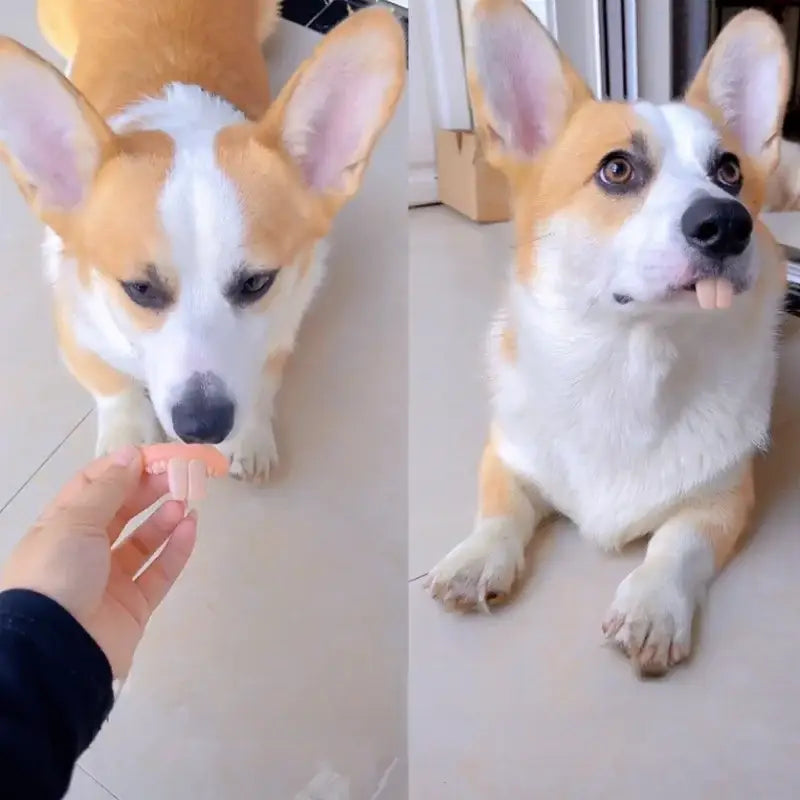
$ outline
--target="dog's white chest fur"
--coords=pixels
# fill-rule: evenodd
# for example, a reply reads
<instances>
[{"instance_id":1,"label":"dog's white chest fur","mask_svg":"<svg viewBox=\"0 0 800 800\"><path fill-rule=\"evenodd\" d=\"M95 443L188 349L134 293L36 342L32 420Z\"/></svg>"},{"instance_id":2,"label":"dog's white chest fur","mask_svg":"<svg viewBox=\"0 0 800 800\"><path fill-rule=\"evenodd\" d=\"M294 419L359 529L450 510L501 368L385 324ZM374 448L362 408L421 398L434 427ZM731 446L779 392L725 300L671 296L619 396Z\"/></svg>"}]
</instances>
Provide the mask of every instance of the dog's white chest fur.
<instances>
[{"instance_id":1,"label":"dog's white chest fur","mask_svg":"<svg viewBox=\"0 0 800 800\"><path fill-rule=\"evenodd\" d=\"M605 547L617 547L656 528L677 501L727 476L749 454L766 443L776 367L774 339L777 297L765 298L757 315L737 307L724 315L688 315L660 324L650 321L586 324L566 319L553 312L534 309L519 287L509 306L517 339L515 359L507 360L493 345L494 403L501 458L519 474L534 483L555 509L572 519L584 534Z\"/></svg>"}]
</instances>

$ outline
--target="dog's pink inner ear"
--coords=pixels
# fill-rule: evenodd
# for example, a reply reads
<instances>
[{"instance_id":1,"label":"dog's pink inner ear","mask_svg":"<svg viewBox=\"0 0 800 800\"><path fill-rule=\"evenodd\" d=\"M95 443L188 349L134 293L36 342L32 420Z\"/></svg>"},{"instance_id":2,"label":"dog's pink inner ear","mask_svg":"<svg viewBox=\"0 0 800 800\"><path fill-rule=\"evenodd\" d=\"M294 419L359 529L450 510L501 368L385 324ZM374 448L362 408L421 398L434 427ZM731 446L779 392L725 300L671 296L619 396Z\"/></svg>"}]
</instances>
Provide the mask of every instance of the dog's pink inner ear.
<instances>
[{"instance_id":1,"label":"dog's pink inner ear","mask_svg":"<svg viewBox=\"0 0 800 800\"><path fill-rule=\"evenodd\" d=\"M70 145L68 131L54 127L48 127L43 121L31 123L31 132L26 142L20 145L16 157L30 181L38 190L40 201L44 206L68 209L77 206L83 199L86 188L79 172L73 147Z\"/></svg>"},{"instance_id":2,"label":"dog's pink inner ear","mask_svg":"<svg viewBox=\"0 0 800 800\"><path fill-rule=\"evenodd\" d=\"M553 142L563 126L567 110L568 88L558 52L553 42L528 11L521 9L479 17L474 24L472 54L474 69L487 106L489 126L505 148L524 156L533 156Z\"/></svg>"},{"instance_id":3,"label":"dog's pink inner ear","mask_svg":"<svg viewBox=\"0 0 800 800\"><path fill-rule=\"evenodd\" d=\"M5 67L0 73L0 145L8 153L23 179L34 191L38 204L43 207L69 210L78 205L84 198L99 155L99 147L82 115L77 101L46 68L20 60L20 64Z\"/></svg>"},{"instance_id":4,"label":"dog's pink inner ear","mask_svg":"<svg viewBox=\"0 0 800 800\"><path fill-rule=\"evenodd\" d=\"M686 93L687 102L703 107L709 104L719 112L727 128L735 133L748 155L756 159L763 170L771 171L778 159L780 135L789 87L790 66L782 29L763 12L750 9L736 16L720 33L703 62L700 70Z\"/></svg>"},{"instance_id":5,"label":"dog's pink inner ear","mask_svg":"<svg viewBox=\"0 0 800 800\"><path fill-rule=\"evenodd\" d=\"M309 186L319 192L350 193L350 173L366 159L374 141L387 116L387 100L397 82L397 76L391 60L382 58L374 51L386 46L379 40L367 40L354 37L333 47L311 66L298 85L287 106L282 135L287 150L299 166Z\"/></svg>"},{"instance_id":6,"label":"dog's pink inner ear","mask_svg":"<svg viewBox=\"0 0 800 800\"><path fill-rule=\"evenodd\" d=\"M712 62L709 78L709 92L711 101L721 110L726 121L742 142L748 153L757 155L776 131L782 106L784 89L781 84L781 54L779 50L771 51L763 46L761 42L742 36L731 42Z\"/></svg>"}]
</instances>

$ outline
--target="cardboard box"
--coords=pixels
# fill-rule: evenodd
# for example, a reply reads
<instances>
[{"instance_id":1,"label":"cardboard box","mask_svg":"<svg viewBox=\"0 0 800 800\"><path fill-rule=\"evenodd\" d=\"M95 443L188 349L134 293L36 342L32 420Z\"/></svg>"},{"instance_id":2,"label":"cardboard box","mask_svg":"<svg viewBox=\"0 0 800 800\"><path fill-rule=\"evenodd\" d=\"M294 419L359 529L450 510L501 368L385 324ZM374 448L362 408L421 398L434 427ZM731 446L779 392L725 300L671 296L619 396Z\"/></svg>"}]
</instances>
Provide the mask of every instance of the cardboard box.
<instances>
[{"instance_id":1,"label":"cardboard box","mask_svg":"<svg viewBox=\"0 0 800 800\"><path fill-rule=\"evenodd\" d=\"M506 179L502 174L487 163L476 135L471 131L440 130L437 131L436 146L439 200L475 221L483 223L506 221L510 218L510 199Z\"/></svg>"}]
</instances>

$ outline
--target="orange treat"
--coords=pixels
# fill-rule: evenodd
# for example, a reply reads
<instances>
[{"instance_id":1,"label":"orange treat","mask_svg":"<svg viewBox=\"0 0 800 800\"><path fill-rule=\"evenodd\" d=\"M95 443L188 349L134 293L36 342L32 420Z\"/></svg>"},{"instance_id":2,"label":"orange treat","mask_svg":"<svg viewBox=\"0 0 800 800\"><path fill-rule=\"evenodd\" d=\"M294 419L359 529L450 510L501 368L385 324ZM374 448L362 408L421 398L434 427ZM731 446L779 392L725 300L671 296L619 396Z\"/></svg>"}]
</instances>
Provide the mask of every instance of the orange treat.
<instances>
[{"instance_id":1,"label":"orange treat","mask_svg":"<svg viewBox=\"0 0 800 800\"><path fill-rule=\"evenodd\" d=\"M204 445L176 443L166 443L142 447L145 464L145 471L152 474L167 473L170 492L176 500L190 502L202 499L206 492L206 476L220 477L228 473L228 461L223 454L210 445Z\"/></svg>"},{"instance_id":2,"label":"orange treat","mask_svg":"<svg viewBox=\"0 0 800 800\"><path fill-rule=\"evenodd\" d=\"M221 452L211 445L197 444L188 444L177 442L169 442L143 446L141 450L145 461L145 471L154 474L159 474L167 471L169 459L181 459L187 462L194 461L201 461L205 465L207 475L214 477L222 477L228 473L229 465L228 460Z\"/></svg>"}]
</instances>

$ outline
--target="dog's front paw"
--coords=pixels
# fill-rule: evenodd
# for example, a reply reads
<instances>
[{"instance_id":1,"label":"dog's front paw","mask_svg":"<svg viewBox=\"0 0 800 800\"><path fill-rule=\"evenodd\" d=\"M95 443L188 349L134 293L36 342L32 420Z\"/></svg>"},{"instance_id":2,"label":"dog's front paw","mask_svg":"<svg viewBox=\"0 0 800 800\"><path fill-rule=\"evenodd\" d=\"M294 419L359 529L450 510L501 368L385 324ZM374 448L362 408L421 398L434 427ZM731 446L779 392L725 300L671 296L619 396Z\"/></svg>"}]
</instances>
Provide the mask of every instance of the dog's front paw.
<instances>
[{"instance_id":1,"label":"dog's front paw","mask_svg":"<svg viewBox=\"0 0 800 800\"><path fill-rule=\"evenodd\" d=\"M99 458L131 445L139 446L164 441L164 434L149 400L143 396L139 398L129 398L104 406L98 406L98 433L96 443L96 454Z\"/></svg>"},{"instance_id":2,"label":"dog's front paw","mask_svg":"<svg viewBox=\"0 0 800 800\"><path fill-rule=\"evenodd\" d=\"M234 479L258 483L263 483L267 481L271 471L277 464L279 458L271 422L255 428L245 429L241 434L229 442L223 443L219 448L229 457L230 463L229 473Z\"/></svg>"},{"instance_id":3,"label":"dog's front paw","mask_svg":"<svg viewBox=\"0 0 800 800\"><path fill-rule=\"evenodd\" d=\"M619 586L612 604L605 617L602 628L607 639L613 642L628 655L638 674L652 677L663 676L673 666L687 658L691 650L692 622L696 603L687 593L669 570L654 563L642 565L630 573Z\"/></svg>"},{"instance_id":4,"label":"dog's front paw","mask_svg":"<svg viewBox=\"0 0 800 800\"><path fill-rule=\"evenodd\" d=\"M462 542L438 563L428 574L425 584L434 598L440 600L448 610L467 610L480 609L488 612L490 605L501 603L508 599L517 578L524 568L524 548L518 536L503 534L501 521L500 525L483 523L470 537Z\"/></svg>"}]
</instances>

